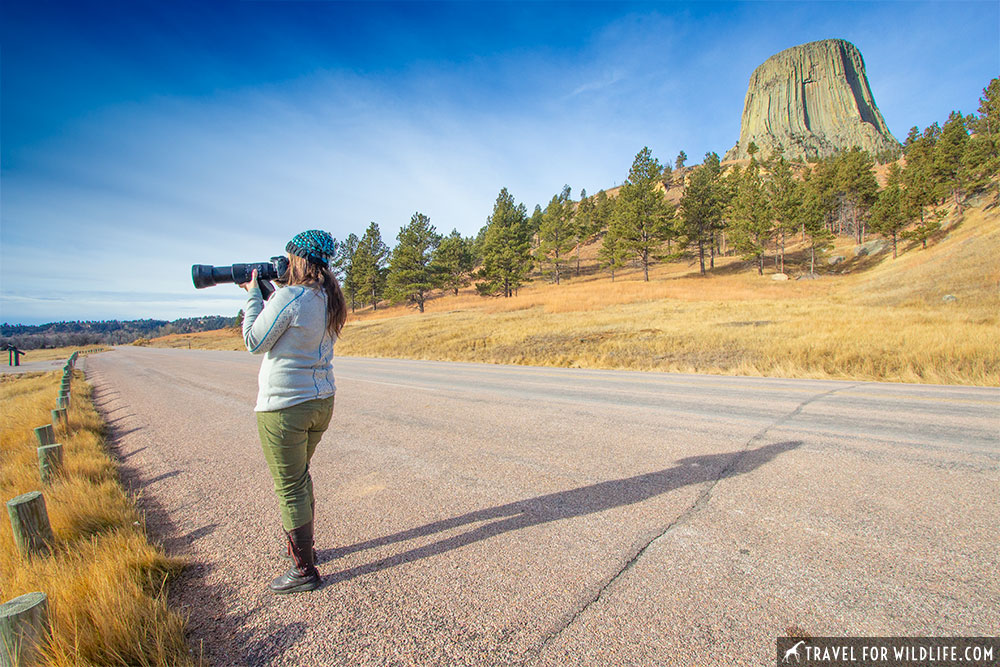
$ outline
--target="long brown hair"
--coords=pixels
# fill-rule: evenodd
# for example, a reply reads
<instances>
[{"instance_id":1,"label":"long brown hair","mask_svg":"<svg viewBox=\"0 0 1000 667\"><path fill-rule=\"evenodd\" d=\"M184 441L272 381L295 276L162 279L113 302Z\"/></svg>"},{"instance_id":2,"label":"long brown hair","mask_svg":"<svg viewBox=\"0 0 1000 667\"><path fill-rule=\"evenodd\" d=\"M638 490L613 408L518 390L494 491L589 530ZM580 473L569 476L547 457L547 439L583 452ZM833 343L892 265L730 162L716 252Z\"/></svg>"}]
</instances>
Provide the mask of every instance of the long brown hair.
<instances>
[{"instance_id":1,"label":"long brown hair","mask_svg":"<svg viewBox=\"0 0 1000 667\"><path fill-rule=\"evenodd\" d=\"M328 268L310 262L302 257L289 253L289 267L285 277L287 285L301 285L313 287L321 287L327 295L327 328L332 336L339 337L346 320L347 312L346 301L338 281Z\"/></svg>"}]
</instances>

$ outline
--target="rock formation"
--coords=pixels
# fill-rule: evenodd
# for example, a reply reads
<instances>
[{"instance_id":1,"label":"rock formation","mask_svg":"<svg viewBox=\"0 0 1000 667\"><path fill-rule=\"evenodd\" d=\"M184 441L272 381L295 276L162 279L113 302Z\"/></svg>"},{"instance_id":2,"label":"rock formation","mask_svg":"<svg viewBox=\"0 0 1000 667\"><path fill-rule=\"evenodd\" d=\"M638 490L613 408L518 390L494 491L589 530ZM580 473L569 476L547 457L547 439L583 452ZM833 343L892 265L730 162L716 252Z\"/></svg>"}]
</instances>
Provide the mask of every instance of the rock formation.
<instances>
[{"instance_id":1,"label":"rock formation","mask_svg":"<svg viewBox=\"0 0 1000 667\"><path fill-rule=\"evenodd\" d=\"M858 146L874 155L899 149L899 144L889 131L871 93L861 52L851 43L838 39L813 42L787 49L769 58L752 73L746 95L739 142L725 156L725 160L749 158L747 148L752 141L759 149L758 158L765 157L780 147L788 159L803 160L809 157L823 157Z\"/></svg>"}]
</instances>

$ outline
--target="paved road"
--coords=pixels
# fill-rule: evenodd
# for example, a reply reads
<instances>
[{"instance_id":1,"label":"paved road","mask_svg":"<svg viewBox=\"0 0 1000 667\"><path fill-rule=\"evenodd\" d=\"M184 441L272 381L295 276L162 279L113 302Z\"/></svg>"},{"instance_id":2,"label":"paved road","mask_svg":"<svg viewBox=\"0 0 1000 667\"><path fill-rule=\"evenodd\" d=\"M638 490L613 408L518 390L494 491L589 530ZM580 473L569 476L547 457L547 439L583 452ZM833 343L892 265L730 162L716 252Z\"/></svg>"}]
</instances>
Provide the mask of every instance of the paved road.
<instances>
[{"instance_id":1,"label":"paved road","mask_svg":"<svg viewBox=\"0 0 1000 667\"><path fill-rule=\"evenodd\" d=\"M22 360L18 366L12 366L7 363L0 364L0 374L17 374L33 372L45 372L61 368L66 364L66 359L60 360L36 361L32 362Z\"/></svg>"},{"instance_id":2,"label":"paved road","mask_svg":"<svg viewBox=\"0 0 1000 667\"><path fill-rule=\"evenodd\" d=\"M262 590L282 567L277 509L257 442L252 411L259 359L243 353L125 348L90 357L87 372L111 427L129 480L142 493L151 528L172 552L186 554L194 563L173 596L191 615L192 638L210 664L285 665L431 664L436 665L773 665L775 638L793 627L813 635L993 635L1000 626L1000 519L1000 391L993 389L675 375L338 358L336 416L312 463L318 499L317 533L324 587L315 593L278 599Z\"/></svg>"}]
</instances>

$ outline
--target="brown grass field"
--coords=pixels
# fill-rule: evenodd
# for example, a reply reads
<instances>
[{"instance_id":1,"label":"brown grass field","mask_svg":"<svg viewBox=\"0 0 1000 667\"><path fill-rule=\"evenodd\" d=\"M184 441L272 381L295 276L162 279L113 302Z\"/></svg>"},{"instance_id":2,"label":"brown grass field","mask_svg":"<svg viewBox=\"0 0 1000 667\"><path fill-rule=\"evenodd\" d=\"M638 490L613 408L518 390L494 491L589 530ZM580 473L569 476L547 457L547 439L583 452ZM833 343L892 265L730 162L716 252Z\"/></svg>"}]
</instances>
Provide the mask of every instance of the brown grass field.
<instances>
[{"instance_id":1,"label":"brown grass field","mask_svg":"<svg viewBox=\"0 0 1000 667\"><path fill-rule=\"evenodd\" d=\"M925 248L901 241L897 260L890 251L871 257L854 257L854 243L846 238L817 262L818 280L795 280L808 272L808 256L803 246L790 245L786 259L787 282L774 281L770 256L764 277L735 257L720 258L708 276L700 277L696 260L657 264L646 283L638 267L621 271L613 282L607 272L596 270L596 243L582 249L580 276L571 263L570 277L557 286L539 277L512 298L482 298L471 288L429 300L422 315L402 305L352 313L336 351L340 355L737 375L850 379L943 384L999 385L1000 359L1000 207L994 202L950 214L940 235ZM238 332L224 331L155 338L153 346L243 350ZM837 266L829 266L825 258L839 254L848 259ZM950 293L957 301L942 301Z\"/></svg>"},{"instance_id":2,"label":"brown grass field","mask_svg":"<svg viewBox=\"0 0 1000 667\"><path fill-rule=\"evenodd\" d=\"M50 410L55 406L61 371L0 376L0 399L3 427L0 431L0 491L5 501L28 491L42 490L56 541L49 555L25 560L15 547L9 521L0 521L0 598L7 600L28 592L41 591L48 595L51 638L44 650L42 663L57 666L157 665L168 666L194 665L184 639L184 620L167 607L164 588L167 578L182 566L148 543L140 514L119 483L116 465L105 450L104 425L91 402L90 389L79 370L74 373L68 432L57 428L57 441L64 445L64 471L55 482L43 487L39 475L34 428L51 422Z\"/></svg>"},{"instance_id":3,"label":"brown grass field","mask_svg":"<svg viewBox=\"0 0 1000 667\"><path fill-rule=\"evenodd\" d=\"M110 348L105 345L89 345L91 346L79 347L75 346L44 349L38 349L28 350L25 355L20 358L22 363L37 361L66 360L74 351L78 352L80 357L104 351ZM0 363L7 365L9 361L9 355L6 353L0 353Z\"/></svg>"}]
</instances>

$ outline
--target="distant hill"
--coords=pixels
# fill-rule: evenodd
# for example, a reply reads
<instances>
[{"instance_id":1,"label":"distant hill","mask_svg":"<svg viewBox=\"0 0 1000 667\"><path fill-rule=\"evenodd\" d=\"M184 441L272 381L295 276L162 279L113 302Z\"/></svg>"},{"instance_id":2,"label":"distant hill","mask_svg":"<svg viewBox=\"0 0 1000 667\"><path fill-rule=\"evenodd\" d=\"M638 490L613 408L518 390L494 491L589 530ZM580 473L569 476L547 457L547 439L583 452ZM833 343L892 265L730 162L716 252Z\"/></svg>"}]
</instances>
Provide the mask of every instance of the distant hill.
<instances>
[{"instance_id":1,"label":"distant hill","mask_svg":"<svg viewBox=\"0 0 1000 667\"><path fill-rule=\"evenodd\" d=\"M190 333L214 330L235 326L236 318L220 316L205 316L192 318L182 318L171 321L150 319L123 321L117 320L56 322L39 325L0 324L0 347L10 344L24 350L51 348L73 345L112 344L128 344L139 338L149 338L180 333Z\"/></svg>"}]
</instances>

